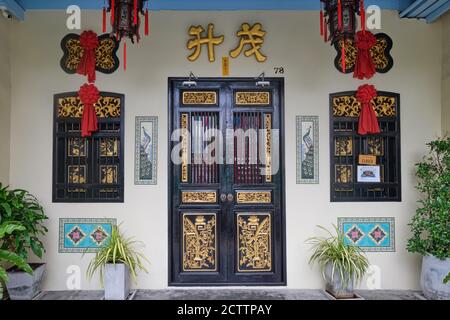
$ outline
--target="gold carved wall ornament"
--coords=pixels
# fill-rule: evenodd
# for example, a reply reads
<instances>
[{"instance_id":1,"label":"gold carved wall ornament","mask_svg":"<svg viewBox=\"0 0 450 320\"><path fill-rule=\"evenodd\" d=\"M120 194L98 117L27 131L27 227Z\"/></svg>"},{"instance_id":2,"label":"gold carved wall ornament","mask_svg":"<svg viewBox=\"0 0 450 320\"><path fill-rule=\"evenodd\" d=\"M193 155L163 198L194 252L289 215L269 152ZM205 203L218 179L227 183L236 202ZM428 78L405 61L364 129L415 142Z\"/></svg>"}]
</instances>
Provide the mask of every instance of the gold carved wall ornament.
<instances>
[{"instance_id":1,"label":"gold carved wall ornament","mask_svg":"<svg viewBox=\"0 0 450 320\"><path fill-rule=\"evenodd\" d=\"M353 142L352 137L335 137L335 156L352 156L353 152Z\"/></svg>"},{"instance_id":2,"label":"gold carved wall ornament","mask_svg":"<svg viewBox=\"0 0 450 320\"><path fill-rule=\"evenodd\" d=\"M182 218L183 220L183 232L182 259L183 271L217 271L217 255L216 214L197 214L185 213Z\"/></svg>"},{"instance_id":3,"label":"gold carved wall ornament","mask_svg":"<svg viewBox=\"0 0 450 320\"><path fill-rule=\"evenodd\" d=\"M272 138L272 130L271 132L272 124L272 118L271 114L265 114L265 128L266 132L265 139L265 156L266 164L265 162L266 171L265 182L272 182L272 158L271 154Z\"/></svg>"},{"instance_id":4,"label":"gold carved wall ornament","mask_svg":"<svg viewBox=\"0 0 450 320\"><path fill-rule=\"evenodd\" d=\"M335 168L335 179L336 183L349 183L353 182L353 166L351 165L336 165Z\"/></svg>"},{"instance_id":5,"label":"gold carved wall ornament","mask_svg":"<svg viewBox=\"0 0 450 320\"><path fill-rule=\"evenodd\" d=\"M182 203L187 203L185 204L194 203L217 203L217 192L213 191L182 191Z\"/></svg>"},{"instance_id":6,"label":"gold carved wall ornament","mask_svg":"<svg viewBox=\"0 0 450 320\"><path fill-rule=\"evenodd\" d=\"M235 104L238 105L270 105L270 92L262 91L264 92L236 92L235 95Z\"/></svg>"},{"instance_id":7,"label":"gold carved wall ornament","mask_svg":"<svg viewBox=\"0 0 450 320\"><path fill-rule=\"evenodd\" d=\"M271 234L272 230L271 221L271 216L269 213L257 214L238 213L237 216L237 243L238 272L253 272L272 271L272 255Z\"/></svg>"},{"instance_id":8,"label":"gold carved wall ornament","mask_svg":"<svg viewBox=\"0 0 450 320\"><path fill-rule=\"evenodd\" d=\"M78 96L59 98L58 101L57 118L81 118L83 114L84 106L80 100ZM95 106L96 113L98 118L119 118L121 113L121 102L119 97L112 97L102 95L98 101L94 106Z\"/></svg>"},{"instance_id":9,"label":"gold carved wall ornament","mask_svg":"<svg viewBox=\"0 0 450 320\"><path fill-rule=\"evenodd\" d=\"M182 104L185 105L217 105L217 92L215 91L184 91L182 94Z\"/></svg>"},{"instance_id":10,"label":"gold carved wall ornament","mask_svg":"<svg viewBox=\"0 0 450 320\"><path fill-rule=\"evenodd\" d=\"M188 140L189 136L188 127L188 114L186 113L182 113L181 116L181 126L180 126L182 130L181 137L182 141L181 142L182 161L181 166L181 182L188 182L189 177L188 174Z\"/></svg>"},{"instance_id":11,"label":"gold carved wall ornament","mask_svg":"<svg viewBox=\"0 0 450 320\"><path fill-rule=\"evenodd\" d=\"M193 50L193 52L188 58L189 61L196 61L200 57L202 48L203 45L207 45L208 51L208 58L210 62L215 62L215 52L214 47L221 44L224 40L224 35L216 37L214 35L214 24L210 23L208 26L207 36L203 38L203 32L206 30L201 26L191 26L189 29L188 34L193 38L188 41L187 46L188 50Z\"/></svg>"},{"instance_id":12,"label":"gold carved wall ornament","mask_svg":"<svg viewBox=\"0 0 450 320\"><path fill-rule=\"evenodd\" d=\"M343 96L332 97L332 101L333 117L359 117L361 108L361 104L354 95L343 95ZM396 117L396 108L397 102L395 97L392 97L380 95L371 100L371 104L375 111L377 117Z\"/></svg>"},{"instance_id":13,"label":"gold carved wall ornament","mask_svg":"<svg viewBox=\"0 0 450 320\"><path fill-rule=\"evenodd\" d=\"M263 204L268 204L272 202L271 195L271 191L238 191L236 194L237 203L240 204L254 204L258 203Z\"/></svg>"},{"instance_id":14,"label":"gold carved wall ornament","mask_svg":"<svg viewBox=\"0 0 450 320\"><path fill-rule=\"evenodd\" d=\"M247 46L249 48L243 53L247 57L254 55L258 62L265 62L268 58L260 52L261 48L264 42L264 38L266 31L262 30L262 26L260 23L256 23L252 26L246 22L241 25L241 30L237 31L237 35L240 39L238 47L230 52L230 56L233 58L237 58Z\"/></svg>"}]
</instances>

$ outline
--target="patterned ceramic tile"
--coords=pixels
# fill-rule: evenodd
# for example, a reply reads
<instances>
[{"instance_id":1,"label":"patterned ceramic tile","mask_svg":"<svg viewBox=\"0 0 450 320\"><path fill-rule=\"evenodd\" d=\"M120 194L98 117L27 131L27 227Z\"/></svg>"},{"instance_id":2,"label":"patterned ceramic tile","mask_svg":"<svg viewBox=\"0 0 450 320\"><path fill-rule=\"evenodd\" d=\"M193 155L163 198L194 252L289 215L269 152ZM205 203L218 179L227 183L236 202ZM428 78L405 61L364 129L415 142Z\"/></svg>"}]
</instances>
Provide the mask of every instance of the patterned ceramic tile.
<instances>
[{"instance_id":1,"label":"patterned ceramic tile","mask_svg":"<svg viewBox=\"0 0 450 320\"><path fill-rule=\"evenodd\" d=\"M297 169L297 184L319 184L319 116L296 116L296 147Z\"/></svg>"},{"instance_id":2,"label":"patterned ceramic tile","mask_svg":"<svg viewBox=\"0 0 450 320\"><path fill-rule=\"evenodd\" d=\"M107 243L112 231L112 226L116 224L116 219L102 218L89 218L85 219L81 218L61 218L59 228L59 253L95 252L96 251Z\"/></svg>"},{"instance_id":3,"label":"patterned ceramic tile","mask_svg":"<svg viewBox=\"0 0 450 320\"><path fill-rule=\"evenodd\" d=\"M364 251L395 251L395 225L394 218L390 217L367 218L355 217L340 217L338 221L339 230L344 233L346 243L357 245Z\"/></svg>"},{"instance_id":4,"label":"patterned ceramic tile","mask_svg":"<svg viewBox=\"0 0 450 320\"><path fill-rule=\"evenodd\" d=\"M152 116L141 116L136 117L135 130L135 185L144 185L157 184L157 178L158 134L158 117Z\"/></svg>"}]
</instances>

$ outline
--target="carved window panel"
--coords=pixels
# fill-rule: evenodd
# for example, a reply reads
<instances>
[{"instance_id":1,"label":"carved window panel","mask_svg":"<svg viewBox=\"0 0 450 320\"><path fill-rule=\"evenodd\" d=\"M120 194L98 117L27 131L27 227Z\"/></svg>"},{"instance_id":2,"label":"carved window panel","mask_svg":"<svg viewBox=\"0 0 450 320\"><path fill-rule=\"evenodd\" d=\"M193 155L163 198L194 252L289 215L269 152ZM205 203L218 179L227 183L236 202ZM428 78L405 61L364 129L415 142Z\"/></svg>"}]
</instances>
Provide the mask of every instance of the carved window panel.
<instances>
[{"instance_id":1,"label":"carved window panel","mask_svg":"<svg viewBox=\"0 0 450 320\"><path fill-rule=\"evenodd\" d=\"M237 204L268 204L272 203L272 192L270 191L237 191L236 194L236 200Z\"/></svg>"},{"instance_id":2,"label":"carved window panel","mask_svg":"<svg viewBox=\"0 0 450 320\"><path fill-rule=\"evenodd\" d=\"M187 106L194 106L192 105L199 106L205 105L208 106L217 106L218 104L218 95L217 91L202 91L196 90L198 91L183 91L181 94L182 105Z\"/></svg>"},{"instance_id":3,"label":"carved window panel","mask_svg":"<svg viewBox=\"0 0 450 320\"><path fill-rule=\"evenodd\" d=\"M99 100L95 105L98 121L98 131L89 137L81 137L81 118L84 110L84 106L79 99L76 92L54 95L54 141L53 164L53 202L123 202L123 117L124 99L123 95L101 92Z\"/></svg>"},{"instance_id":4,"label":"carved window panel","mask_svg":"<svg viewBox=\"0 0 450 320\"><path fill-rule=\"evenodd\" d=\"M182 203L185 204L200 204L198 203L207 204L213 204L217 203L217 192L215 191L182 191L181 193Z\"/></svg>"},{"instance_id":5,"label":"carved window panel","mask_svg":"<svg viewBox=\"0 0 450 320\"><path fill-rule=\"evenodd\" d=\"M395 93L378 91L379 96L372 100L371 104L375 111L380 127L381 133L376 135L358 135L358 125L361 106L355 97L356 91L330 94L330 138L332 142L330 146L331 192L331 202L356 201L401 201L400 132L400 96ZM358 166L364 165L364 159L373 159L368 166L376 166L380 173L379 182L367 182L358 177Z\"/></svg>"},{"instance_id":6,"label":"carved window panel","mask_svg":"<svg viewBox=\"0 0 450 320\"><path fill-rule=\"evenodd\" d=\"M236 214L237 228L237 272L268 272L272 271L272 221L270 213L240 213Z\"/></svg>"},{"instance_id":7,"label":"carved window panel","mask_svg":"<svg viewBox=\"0 0 450 320\"><path fill-rule=\"evenodd\" d=\"M182 251L182 263L184 272L200 271L204 271L208 272L217 271L218 266L217 257L217 217L215 213L184 213L182 216L182 224L183 228L182 232L183 236Z\"/></svg>"},{"instance_id":8,"label":"carved window panel","mask_svg":"<svg viewBox=\"0 0 450 320\"><path fill-rule=\"evenodd\" d=\"M268 91L237 91L239 92L235 92L235 102L236 106L269 106L271 103L271 93Z\"/></svg>"}]
</instances>

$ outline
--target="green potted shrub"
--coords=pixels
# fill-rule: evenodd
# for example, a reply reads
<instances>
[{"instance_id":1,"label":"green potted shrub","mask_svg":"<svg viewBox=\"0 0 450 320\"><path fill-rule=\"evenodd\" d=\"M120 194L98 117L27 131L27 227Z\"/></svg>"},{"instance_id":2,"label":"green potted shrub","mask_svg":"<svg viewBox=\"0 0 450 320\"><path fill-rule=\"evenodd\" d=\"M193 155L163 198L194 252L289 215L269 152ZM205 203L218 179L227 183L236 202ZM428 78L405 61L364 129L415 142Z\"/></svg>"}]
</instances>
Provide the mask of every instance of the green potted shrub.
<instances>
[{"instance_id":1,"label":"green potted shrub","mask_svg":"<svg viewBox=\"0 0 450 320\"><path fill-rule=\"evenodd\" d=\"M137 279L137 271L141 270L148 273L144 265L144 260L148 262L145 256L135 250L135 246L142 243L131 238L126 238L121 234L118 226L113 226L110 240L107 245L99 250L89 264L87 271L87 276L90 281L97 270L99 271L101 285L104 286L105 296L105 300L126 300L130 292L130 275L136 283Z\"/></svg>"},{"instance_id":2,"label":"green potted shrub","mask_svg":"<svg viewBox=\"0 0 450 320\"><path fill-rule=\"evenodd\" d=\"M320 266L323 277L326 282L326 291L337 299L347 299L356 297L354 290L354 285L360 282L365 274L369 265L368 259L358 246L345 244L345 235L339 231L337 227L333 226L336 233L335 235L322 226L317 226L328 234L326 237L312 237L307 239L307 243L311 245L313 253L309 261L310 265L316 263Z\"/></svg>"},{"instance_id":3,"label":"green potted shrub","mask_svg":"<svg viewBox=\"0 0 450 320\"><path fill-rule=\"evenodd\" d=\"M25 190L18 189L12 190L0 184L0 218L2 223L20 224L23 228L17 228L3 238L0 249L14 252L24 260L28 260L30 251L35 254L38 258L42 258L44 251L44 247L42 241L38 238L46 234L48 230L42 223L48 218L45 214L43 208L39 203L35 197ZM8 276L9 280L7 284L8 293L11 299L16 300L30 300L39 292L45 271L45 263L34 263L29 265L33 271L31 274L17 267L8 268Z\"/></svg>"},{"instance_id":4,"label":"green potted shrub","mask_svg":"<svg viewBox=\"0 0 450 320\"><path fill-rule=\"evenodd\" d=\"M28 264L27 264L25 260L15 253L7 250L0 249L0 300L4 299L3 298L3 294L4 290L3 283L8 283L9 279L7 272L4 266L7 264L12 265L30 274L34 272ZM22 231L26 228L17 223L4 222L0 224L0 245L3 244L4 240L14 232L17 231Z\"/></svg>"},{"instance_id":5,"label":"green potted shrub","mask_svg":"<svg viewBox=\"0 0 450 320\"><path fill-rule=\"evenodd\" d=\"M420 205L410 224L412 235L407 244L407 251L422 254L421 287L426 298L433 299L450 299L450 283L443 283L450 269L450 137L446 136L428 143L429 152L422 161L416 164L416 175L418 179L417 189L424 195L419 201Z\"/></svg>"}]
</instances>

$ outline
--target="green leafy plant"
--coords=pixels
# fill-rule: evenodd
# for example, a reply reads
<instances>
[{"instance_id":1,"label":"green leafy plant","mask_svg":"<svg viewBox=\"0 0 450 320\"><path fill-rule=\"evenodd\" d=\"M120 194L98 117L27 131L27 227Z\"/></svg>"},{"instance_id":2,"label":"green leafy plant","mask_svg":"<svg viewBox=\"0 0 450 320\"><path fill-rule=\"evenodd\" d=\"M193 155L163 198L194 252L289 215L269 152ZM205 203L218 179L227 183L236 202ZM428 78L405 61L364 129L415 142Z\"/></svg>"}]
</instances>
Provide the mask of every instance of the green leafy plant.
<instances>
[{"instance_id":1,"label":"green leafy plant","mask_svg":"<svg viewBox=\"0 0 450 320\"><path fill-rule=\"evenodd\" d=\"M336 233L335 235L325 228L321 226L316 226L327 233L327 237L311 237L305 241L312 246L313 253L309 261L310 264L318 263L322 272L323 278L326 279L325 272L328 264L332 264L332 280L336 272L339 275L343 282L343 286L346 287L352 279L358 283L361 281L369 266L369 262L367 258L360 248L353 245L349 245L345 243L345 235L339 231L337 227L334 224L333 227Z\"/></svg>"},{"instance_id":2,"label":"green leafy plant","mask_svg":"<svg viewBox=\"0 0 450 320\"><path fill-rule=\"evenodd\" d=\"M24 271L30 274L33 272L32 268L28 265L24 259L17 254L13 252L6 250L0 249L0 301L3 297L3 283L7 283L9 279L4 265L11 264ZM25 227L17 223L3 222L5 223L0 224L0 245L4 242L6 237L10 236L13 232L21 232L25 230Z\"/></svg>"},{"instance_id":3,"label":"green leafy plant","mask_svg":"<svg viewBox=\"0 0 450 320\"><path fill-rule=\"evenodd\" d=\"M19 189L11 190L7 187L3 187L0 183L0 223L8 222L14 224L19 223L23 228L17 229L6 236L0 249L13 251L27 261L29 249L37 256L41 259L45 248L39 237L46 234L48 230L42 223L48 218L45 214L43 208L39 203L36 198L27 191Z\"/></svg>"},{"instance_id":4,"label":"green leafy plant","mask_svg":"<svg viewBox=\"0 0 450 320\"><path fill-rule=\"evenodd\" d=\"M416 164L416 175L418 179L417 189L423 194L423 198L419 200L420 206L417 210L410 224L412 235L407 244L407 250L410 252L418 253L424 256L428 255L432 255L442 260L450 257L450 136L437 139L427 144L429 148L429 152L422 161Z\"/></svg>"},{"instance_id":5,"label":"green leafy plant","mask_svg":"<svg viewBox=\"0 0 450 320\"><path fill-rule=\"evenodd\" d=\"M89 264L87 271L87 276L90 281L97 270L99 271L101 284L103 287L103 278L106 265L111 263L113 264L122 263L128 266L132 277L136 283L137 277L137 271L140 270L148 272L144 265L144 261L149 262L145 256L135 250L135 246L142 243L142 242L134 240L134 238L126 238L121 234L118 226L113 226L112 229L111 237L107 245L99 250Z\"/></svg>"},{"instance_id":6,"label":"green leafy plant","mask_svg":"<svg viewBox=\"0 0 450 320\"><path fill-rule=\"evenodd\" d=\"M444 284L448 284L446 283L450 282L450 272L445 278L443 282Z\"/></svg>"}]
</instances>

